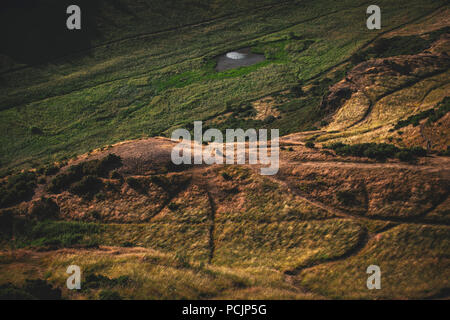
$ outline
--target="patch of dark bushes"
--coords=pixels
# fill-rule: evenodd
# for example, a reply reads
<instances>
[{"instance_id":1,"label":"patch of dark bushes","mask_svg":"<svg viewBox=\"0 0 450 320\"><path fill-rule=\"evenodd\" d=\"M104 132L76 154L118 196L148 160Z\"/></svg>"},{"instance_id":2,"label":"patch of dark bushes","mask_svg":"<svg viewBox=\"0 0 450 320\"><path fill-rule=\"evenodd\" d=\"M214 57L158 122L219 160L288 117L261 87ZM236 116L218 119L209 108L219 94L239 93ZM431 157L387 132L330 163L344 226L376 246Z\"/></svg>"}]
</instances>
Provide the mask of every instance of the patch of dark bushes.
<instances>
[{"instance_id":1,"label":"patch of dark bushes","mask_svg":"<svg viewBox=\"0 0 450 320\"><path fill-rule=\"evenodd\" d=\"M46 178L44 177L40 177L39 179L38 177L37 183L42 185L43 184L47 183L46 182Z\"/></svg>"},{"instance_id":2,"label":"patch of dark bushes","mask_svg":"<svg viewBox=\"0 0 450 320\"><path fill-rule=\"evenodd\" d=\"M88 274L84 282L84 287L88 289L108 288L116 286L126 287L131 281L130 277L128 276L121 276L117 278L109 278L100 274Z\"/></svg>"},{"instance_id":3,"label":"patch of dark bushes","mask_svg":"<svg viewBox=\"0 0 450 320\"><path fill-rule=\"evenodd\" d=\"M303 90L301 85L296 85L290 89L290 94L295 97L298 98L304 96L305 94Z\"/></svg>"},{"instance_id":4,"label":"patch of dark bushes","mask_svg":"<svg viewBox=\"0 0 450 320\"><path fill-rule=\"evenodd\" d=\"M179 208L179 204L172 202L170 202L167 207L172 211L174 211L178 209Z\"/></svg>"},{"instance_id":5,"label":"patch of dark bushes","mask_svg":"<svg viewBox=\"0 0 450 320\"><path fill-rule=\"evenodd\" d=\"M43 133L42 129L39 128L35 126L34 126L30 128L31 133L34 135L42 135Z\"/></svg>"},{"instance_id":6,"label":"patch of dark bushes","mask_svg":"<svg viewBox=\"0 0 450 320\"><path fill-rule=\"evenodd\" d=\"M137 178L132 177L128 177L126 180L126 182L130 187L136 191L141 193L145 193L148 189L148 186L144 180Z\"/></svg>"},{"instance_id":7,"label":"patch of dark bushes","mask_svg":"<svg viewBox=\"0 0 450 320\"><path fill-rule=\"evenodd\" d=\"M15 243L17 247L21 248L25 247L40 248L59 248L79 246L86 247L98 247L98 238L96 237L101 231L101 226L94 223L58 221L54 221L48 220L44 221L22 220L17 220L14 222L15 236L16 240Z\"/></svg>"},{"instance_id":8,"label":"patch of dark bushes","mask_svg":"<svg viewBox=\"0 0 450 320\"><path fill-rule=\"evenodd\" d=\"M447 146L447 149L439 152L438 155L443 156L450 156L450 146Z\"/></svg>"},{"instance_id":9,"label":"patch of dark bushes","mask_svg":"<svg viewBox=\"0 0 450 320\"><path fill-rule=\"evenodd\" d=\"M127 241L125 241L119 245L122 247L126 247L128 248L132 247L135 247L135 244L133 242Z\"/></svg>"},{"instance_id":10,"label":"patch of dark bushes","mask_svg":"<svg viewBox=\"0 0 450 320\"><path fill-rule=\"evenodd\" d=\"M223 178L223 179L228 181L232 180L232 176L231 176L226 172L222 172L221 175Z\"/></svg>"},{"instance_id":11,"label":"patch of dark bushes","mask_svg":"<svg viewBox=\"0 0 450 320\"><path fill-rule=\"evenodd\" d=\"M0 210L0 240L7 240L11 238L13 229L14 217L14 211L11 209L3 209L5 210Z\"/></svg>"},{"instance_id":12,"label":"patch of dark bushes","mask_svg":"<svg viewBox=\"0 0 450 320\"><path fill-rule=\"evenodd\" d=\"M55 174L59 172L59 167L58 167L54 165L50 165L46 167L45 166L44 173L46 176L50 176Z\"/></svg>"},{"instance_id":13,"label":"patch of dark bushes","mask_svg":"<svg viewBox=\"0 0 450 320\"><path fill-rule=\"evenodd\" d=\"M264 123L269 124L275 121L277 119L272 115L270 115L266 117L263 121Z\"/></svg>"},{"instance_id":14,"label":"patch of dark bushes","mask_svg":"<svg viewBox=\"0 0 450 320\"><path fill-rule=\"evenodd\" d=\"M405 120L401 120L395 125L394 130L398 130L399 129L407 126L411 124L415 126L419 125L421 120L426 119L428 124L433 123L437 121L450 111L450 97L446 97L438 104L438 108L430 109L409 117Z\"/></svg>"},{"instance_id":15,"label":"patch of dark bushes","mask_svg":"<svg viewBox=\"0 0 450 320\"><path fill-rule=\"evenodd\" d=\"M410 55L417 54L429 48L432 43L440 38L442 34L446 34L450 32L450 27L447 26L438 30L427 33L427 38L414 35L408 36L398 36L390 38L381 38L374 42L373 46L364 51L359 51L350 58L351 63L355 65L371 58L382 58L403 55Z\"/></svg>"},{"instance_id":16,"label":"patch of dark bushes","mask_svg":"<svg viewBox=\"0 0 450 320\"><path fill-rule=\"evenodd\" d=\"M313 142L309 141L305 143L305 146L308 148L314 148L315 146L315 144Z\"/></svg>"},{"instance_id":17,"label":"patch of dark bushes","mask_svg":"<svg viewBox=\"0 0 450 320\"><path fill-rule=\"evenodd\" d=\"M234 186L232 187L223 189L225 190L223 191L229 194L238 194L239 192L239 188L236 186Z\"/></svg>"},{"instance_id":18,"label":"patch of dark bushes","mask_svg":"<svg viewBox=\"0 0 450 320\"><path fill-rule=\"evenodd\" d=\"M122 298L118 292L107 289L105 290L101 290L98 297L99 297L99 300L122 300Z\"/></svg>"},{"instance_id":19,"label":"patch of dark bushes","mask_svg":"<svg viewBox=\"0 0 450 320\"><path fill-rule=\"evenodd\" d=\"M25 172L15 175L11 176L7 179L6 183L0 184L0 207L8 207L30 199L34 193L37 178L34 172Z\"/></svg>"},{"instance_id":20,"label":"patch of dark bushes","mask_svg":"<svg viewBox=\"0 0 450 320\"><path fill-rule=\"evenodd\" d=\"M110 171L119 167L122 165L121 159L118 155L110 154L104 158L100 160L92 160L88 161L69 167L67 171L58 175L52 179L48 187L48 191L55 193L58 193L65 189L69 188L70 185L76 182L81 180L84 176L101 177L107 177ZM82 193L84 192L85 188L79 185L75 189Z\"/></svg>"},{"instance_id":21,"label":"patch of dark bushes","mask_svg":"<svg viewBox=\"0 0 450 320\"><path fill-rule=\"evenodd\" d=\"M178 191L182 189L189 183L190 179L189 177L181 175L163 176L165 175L154 175L150 177L150 181L160 187L165 191L171 196L175 195Z\"/></svg>"},{"instance_id":22,"label":"patch of dark bushes","mask_svg":"<svg viewBox=\"0 0 450 320\"><path fill-rule=\"evenodd\" d=\"M336 197L339 202L346 206L357 205L361 203L358 201L356 196L354 192L350 191L339 191L336 193Z\"/></svg>"},{"instance_id":23,"label":"patch of dark bushes","mask_svg":"<svg viewBox=\"0 0 450 320\"><path fill-rule=\"evenodd\" d=\"M50 198L41 197L41 199L33 203L33 204L30 210L30 216L38 220L43 220L54 219L58 218L58 217L60 213L60 209L56 202Z\"/></svg>"},{"instance_id":24,"label":"patch of dark bushes","mask_svg":"<svg viewBox=\"0 0 450 320\"><path fill-rule=\"evenodd\" d=\"M118 170L113 170L111 173L110 178L112 179L116 179L122 181L123 179L123 177Z\"/></svg>"},{"instance_id":25,"label":"patch of dark bushes","mask_svg":"<svg viewBox=\"0 0 450 320\"><path fill-rule=\"evenodd\" d=\"M373 58L383 58L401 55L413 55L421 52L428 48L434 40L432 39L425 39L419 36L413 35L409 36L397 36L390 38L381 38L375 41L371 47L362 52L355 53L349 60L355 65L366 60Z\"/></svg>"},{"instance_id":26,"label":"patch of dark bushes","mask_svg":"<svg viewBox=\"0 0 450 320\"><path fill-rule=\"evenodd\" d=\"M27 279L22 287L16 286L10 283L0 285L0 300L62 300L61 291L59 288L54 288L44 280L40 279L36 279L32 280Z\"/></svg>"},{"instance_id":27,"label":"patch of dark bushes","mask_svg":"<svg viewBox=\"0 0 450 320\"><path fill-rule=\"evenodd\" d=\"M246 105L241 105L237 107L237 108L233 110L232 116L235 117L243 118L247 117L251 117L255 115L256 115L256 111L252 106L251 104L244 104Z\"/></svg>"},{"instance_id":28,"label":"patch of dark bushes","mask_svg":"<svg viewBox=\"0 0 450 320\"><path fill-rule=\"evenodd\" d=\"M73 183L69 190L71 193L84 197L91 198L96 194L99 192L103 185L103 183L101 179L96 176L90 175L86 176L84 176L80 181Z\"/></svg>"},{"instance_id":29,"label":"patch of dark bushes","mask_svg":"<svg viewBox=\"0 0 450 320\"><path fill-rule=\"evenodd\" d=\"M416 147L400 149L394 145L382 143L381 144L373 143L368 143L349 145L344 144L339 142L340 143L335 143L325 147L326 148L334 150L338 155L347 156L366 157L382 161L386 160L388 158L397 158L403 161L410 161L414 160L418 157L426 156L427 151L420 147Z\"/></svg>"},{"instance_id":30,"label":"patch of dark bushes","mask_svg":"<svg viewBox=\"0 0 450 320\"><path fill-rule=\"evenodd\" d=\"M123 165L120 157L114 154L110 154L104 158L100 160L93 160L82 163L79 164L81 172L85 175L91 175L103 177L107 177L109 172L114 169L118 168Z\"/></svg>"}]
</instances>

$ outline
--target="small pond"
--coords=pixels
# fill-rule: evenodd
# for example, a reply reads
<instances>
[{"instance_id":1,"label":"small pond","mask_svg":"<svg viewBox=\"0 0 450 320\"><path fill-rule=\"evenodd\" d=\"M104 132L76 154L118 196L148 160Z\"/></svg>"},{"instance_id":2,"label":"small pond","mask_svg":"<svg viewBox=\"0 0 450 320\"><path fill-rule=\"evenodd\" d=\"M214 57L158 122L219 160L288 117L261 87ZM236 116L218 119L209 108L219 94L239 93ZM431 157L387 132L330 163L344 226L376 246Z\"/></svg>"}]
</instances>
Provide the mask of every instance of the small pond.
<instances>
[{"instance_id":1,"label":"small pond","mask_svg":"<svg viewBox=\"0 0 450 320\"><path fill-rule=\"evenodd\" d=\"M241 67L248 66L261 62L265 60L264 54L259 54L251 53L251 48L243 48L218 56L217 59L216 71L223 71L227 70Z\"/></svg>"}]
</instances>

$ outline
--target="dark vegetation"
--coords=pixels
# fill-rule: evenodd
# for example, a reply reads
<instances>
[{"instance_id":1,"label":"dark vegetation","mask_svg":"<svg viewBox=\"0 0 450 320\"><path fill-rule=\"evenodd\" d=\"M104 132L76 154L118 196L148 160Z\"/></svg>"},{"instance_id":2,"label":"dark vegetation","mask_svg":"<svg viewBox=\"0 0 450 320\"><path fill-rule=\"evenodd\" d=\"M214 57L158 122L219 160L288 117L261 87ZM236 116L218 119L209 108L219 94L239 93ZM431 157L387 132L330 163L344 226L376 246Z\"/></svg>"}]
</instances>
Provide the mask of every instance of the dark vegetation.
<instances>
[{"instance_id":1,"label":"dark vegetation","mask_svg":"<svg viewBox=\"0 0 450 320\"><path fill-rule=\"evenodd\" d=\"M50 176L54 175L59 172L59 167L54 165L55 164L51 164L44 167L39 167L41 168L37 169L37 173L42 174L46 176Z\"/></svg>"},{"instance_id":2,"label":"dark vegetation","mask_svg":"<svg viewBox=\"0 0 450 320\"><path fill-rule=\"evenodd\" d=\"M450 146L447 146L447 149L443 151L441 151L437 154L439 155L444 156L450 156Z\"/></svg>"},{"instance_id":3,"label":"dark vegetation","mask_svg":"<svg viewBox=\"0 0 450 320\"><path fill-rule=\"evenodd\" d=\"M433 42L440 38L441 35L450 32L450 27L446 27L429 33L424 37L415 35L407 36L397 36L390 38L381 38L375 41L372 46L365 50L354 54L351 58L352 65L355 65L361 62L374 58L383 58L401 55L412 55L417 54L429 48Z\"/></svg>"},{"instance_id":4,"label":"dark vegetation","mask_svg":"<svg viewBox=\"0 0 450 320\"><path fill-rule=\"evenodd\" d=\"M23 286L19 287L10 283L0 285L0 300L62 300L60 288L54 288L48 283L44 280L39 279L35 279L31 280L27 279Z\"/></svg>"},{"instance_id":5,"label":"dark vegetation","mask_svg":"<svg viewBox=\"0 0 450 320\"><path fill-rule=\"evenodd\" d=\"M349 145L344 144L339 142L324 147L333 150L337 153L336 154L344 156L366 157L378 160L383 161L389 158L397 158L402 161L412 161L419 157L426 156L427 152L423 148L419 147L405 148L399 148L394 145L382 143L379 144L375 143L368 143Z\"/></svg>"},{"instance_id":6,"label":"dark vegetation","mask_svg":"<svg viewBox=\"0 0 450 320\"><path fill-rule=\"evenodd\" d=\"M144 179L132 177L128 177L126 180L126 182L131 188L140 193L144 193L147 191L148 187L147 183Z\"/></svg>"},{"instance_id":7,"label":"dark vegetation","mask_svg":"<svg viewBox=\"0 0 450 320\"><path fill-rule=\"evenodd\" d=\"M158 175L153 175L148 178L144 177L128 177L126 180L127 183L131 188L140 193L146 193L151 183L159 187L165 191L169 196L173 196L189 182L190 178L182 175L174 175L170 176Z\"/></svg>"},{"instance_id":8,"label":"dark vegetation","mask_svg":"<svg viewBox=\"0 0 450 320\"><path fill-rule=\"evenodd\" d=\"M84 282L84 286L83 287L87 289L108 288L116 286L127 286L131 281L131 279L127 276L122 276L115 278L109 278L100 274L88 274Z\"/></svg>"},{"instance_id":9,"label":"dark vegetation","mask_svg":"<svg viewBox=\"0 0 450 320\"><path fill-rule=\"evenodd\" d=\"M123 180L123 177L117 170L113 170L111 173L110 178L112 179Z\"/></svg>"},{"instance_id":10,"label":"dark vegetation","mask_svg":"<svg viewBox=\"0 0 450 320\"><path fill-rule=\"evenodd\" d=\"M103 185L103 183L101 179L96 176L90 175L88 175L83 177L80 181L73 183L69 189L70 192L74 194L88 198L92 198L93 196L99 192Z\"/></svg>"},{"instance_id":11,"label":"dark vegetation","mask_svg":"<svg viewBox=\"0 0 450 320\"><path fill-rule=\"evenodd\" d=\"M118 292L108 289L104 289L99 292L99 297L98 295L99 300L122 300L122 298Z\"/></svg>"},{"instance_id":12,"label":"dark vegetation","mask_svg":"<svg viewBox=\"0 0 450 320\"><path fill-rule=\"evenodd\" d=\"M159 186L171 196L175 195L179 190L183 188L189 183L190 179L190 177L179 175L166 176L162 175L154 175L156 176L151 176L151 182Z\"/></svg>"},{"instance_id":13,"label":"dark vegetation","mask_svg":"<svg viewBox=\"0 0 450 320\"><path fill-rule=\"evenodd\" d=\"M48 198L42 197L41 199L33 203L33 204L30 210L30 217L39 220L43 220L54 219L58 218L60 211L60 209L56 202L50 198Z\"/></svg>"},{"instance_id":14,"label":"dark vegetation","mask_svg":"<svg viewBox=\"0 0 450 320\"><path fill-rule=\"evenodd\" d=\"M91 40L98 35L96 26L94 20L98 13L100 2L99 0L81 0L76 2L82 9L84 27L76 32L71 31L64 27L67 17L64 13L66 12L66 8L73 3L67 0L55 1L36 0L32 1L23 0L25 1L6 0L2 1L0 13L0 29L8 28L9 32L5 33L0 48L1 53L6 54L23 63L32 64L41 63L91 47Z\"/></svg>"},{"instance_id":15,"label":"dark vegetation","mask_svg":"<svg viewBox=\"0 0 450 320\"><path fill-rule=\"evenodd\" d=\"M24 172L9 177L5 182L0 183L0 207L8 207L30 199L34 193L34 190L36 186L37 180L35 173L31 172Z\"/></svg>"},{"instance_id":16,"label":"dark vegetation","mask_svg":"<svg viewBox=\"0 0 450 320\"><path fill-rule=\"evenodd\" d=\"M397 130L406 126L411 125L415 126L419 125L421 120L428 119L426 123L429 124L434 123L440 119L446 114L450 111L450 97L445 97L437 106L437 108L429 109L422 112L409 117L405 120L400 120L391 131Z\"/></svg>"},{"instance_id":17,"label":"dark vegetation","mask_svg":"<svg viewBox=\"0 0 450 320\"><path fill-rule=\"evenodd\" d=\"M224 179L228 181L231 180L232 180L232 176L231 176L226 172L222 172L221 175Z\"/></svg>"},{"instance_id":18,"label":"dark vegetation","mask_svg":"<svg viewBox=\"0 0 450 320\"><path fill-rule=\"evenodd\" d=\"M70 191L76 194L83 195L92 195L98 192L101 187L101 182L99 177L107 177L110 171L119 167L122 165L121 159L118 155L111 154L100 160L91 160L69 167L67 171L56 176L50 183L48 187L49 192L58 193L70 187Z\"/></svg>"},{"instance_id":19,"label":"dark vegetation","mask_svg":"<svg viewBox=\"0 0 450 320\"><path fill-rule=\"evenodd\" d=\"M30 220L15 218L10 218L8 226L0 229L2 239L11 241L11 235L14 235L14 246L20 248L30 247L34 248L53 249L67 247L98 247L98 235L102 232L102 228L99 224L70 221L49 221L51 220L41 221Z\"/></svg>"},{"instance_id":20,"label":"dark vegetation","mask_svg":"<svg viewBox=\"0 0 450 320\"><path fill-rule=\"evenodd\" d=\"M346 206L351 206L360 204L360 203L357 199L355 192L356 191L350 190L346 190L344 191L339 191L336 193L336 197L339 202Z\"/></svg>"}]
</instances>

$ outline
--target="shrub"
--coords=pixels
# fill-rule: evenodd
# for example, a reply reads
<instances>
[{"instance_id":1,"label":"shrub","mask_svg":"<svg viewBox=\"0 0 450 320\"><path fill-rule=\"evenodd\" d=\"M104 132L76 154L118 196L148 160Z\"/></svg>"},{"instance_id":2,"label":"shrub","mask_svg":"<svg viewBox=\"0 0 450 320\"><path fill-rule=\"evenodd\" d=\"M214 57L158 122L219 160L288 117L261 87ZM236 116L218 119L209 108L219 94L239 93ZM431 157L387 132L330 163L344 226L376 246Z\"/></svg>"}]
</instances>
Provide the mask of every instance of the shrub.
<instances>
[{"instance_id":1,"label":"shrub","mask_svg":"<svg viewBox=\"0 0 450 320\"><path fill-rule=\"evenodd\" d=\"M92 210L88 212L87 215L92 218L96 220L101 220L101 213L99 211L95 210Z\"/></svg>"},{"instance_id":2,"label":"shrub","mask_svg":"<svg viewBox=\"0 0 450 320\"><path fill-rule=\"evenodd\" d=\"M136 245L132 242L128 241L125 241L119 246L124 247L133 247Z\"/></svg>"},{"instance_id":3,"label":"shrub","mask_svg":"<svg viewBox=\"0 0 450 320\"><path fill-rule=\"evenodd\" d=\"M104 158L100 160L92 160L84 162L74 166L73 170L77 171L84 175L90 175L106 177L111 170L120 167L122 164L121 159L118 155L110 154Z\"/></svg>"},{"instance_id":4,"label":"shrub","mask_svg":"<svg viewBox=\"0 0 450 320\"><path fill-rule=\"evenodd\" d=\"M298 86L295 86L290 89L290 93L295 97L300 97L304 96L304 92L301 85L296 85Z\"/></svg>"},{"instance_id":5,"label":"shrub","mask_svg":"<svg viewBox=\"0 0 450 320\"><path fill-rule=\"evenodd\" d=\"M0 285L0 300L31 300L36 299L36 298L24 290L15 286L10 283Z\"/></svg>"},{"instance_id":6,"label":"shrub","mask_svg":"<svg viewBox=\"0 0 450 320\"><path fill-rule=\"evenodd\" d=\"M43 133L43 131L39 128L34 126L30 128L31 133L35 135L42 135Z\"/></svg>"},{"instance_id":7,"label":"shrub","mask_svg":"<svg viewBox=\"0 0 450 320\"><path fill-rule=\"evenodd\" d=\"M232 176L231 176L226 172L222 172L221 175L223 178L223 179L228 181L232 180Z\"/></svg>"},{"instance_id":8,"label":"shrub","mask_svg":"<svg viewBox=\"0 0 450 320\"><path fill-rule=\"evenodd\" d=\"M46 176L50 176L55 174L58 173L59 169L60 168L54 165L50 165L46 167L45 166L44 173Z\"/></svg>"},{"instance_id":9,"label":"shrub","mask_svg":"<svg viewBox=\"0 0 450 320\"><path fill-rule=\"evenodd\" d=\"M172 202L170 203L169 203L167 207L172 211L174 211L178 209L179 207L180 206L176 203Z\"/></svg>"},{"instance_id":10,"label":"shrub","mask_svg":"<svg viewBox=\"0 0 450 320\"><path fill-rule=\"evenodd\" d=\"M81 175L77 172L72 171L69 169L68 173L63 173L56 176L51 180L47 188L48 191L54 193L58 193L67 188L74 182L80 179L81 179Z\"/></svg>"},{"instance_id":11,"label":"shrub","mask_svg":"<svg viewBox=\"0 0 450 320\"><path fill-rule=\"evenodd\" d=\"M264 120L264 123L269 124L275 121L277 119L272 115L267 116Z\"/></svg>"},{"instance_id":12,"label":"shrub","mask_svg":"<svg viewBox=\"0 0 450 320\"><path fill-rule=\"evenodd\" d=\"M450 156L450 146L447 146L447 149L445 150L440 151L438 154L438 155L443 156Z\"/></svg>"},{"instance_id":13,"label":"shrub","mask_svg":"<svg viewBox=\"0 0 450 320\"><path fill-rule=\"evenodd\" d=\"M26 280L25 284L22 289L27 292L36 298L42 300L61 300L61 290L58 288L54 288L44 280L38 279L34 280Z\"/></svg>"},{"instance_id":14,"label":"shrub","mask_svg":"<svg viewBox=\"0 0 450 320\"><path fill-rule=\"evenodd\" d=\"M34 190L36 186L36 177L35 173L31 172L26 172L11 176L7 180L7 182L0 186L0 207L6 207L11 206L26 200L30 199L34 193Z\"/></svg>"},{"instance_id":15,"label":"shrub","mask_svg":"<svg viewBox=\"0 0 450 320\"><path fill-rule=\"evenodd\" d=\"M408 149L406 148L401 150L401 151L396 154L396 158L397 158L401 161L409 162L412 161L416 160L417 157L421 157L426 156L427 152L426 150L420 147L413 147Z\"/></svg>"},{"instance_id":16,"label":"shrub","mask_svg":"<svg viewBox=\"0 0 450 320\"><path fill-rule=\"evenodd\" d=\"M75 183L70 187L69 191L80 196L92 196L99 192L103 185L102 181L97 177L95 176L89 175L84 177L80 180L81 181Z\"/></svg>"},{"instance_id":17,"label":"shrub","mask_svg":"<svg viewBox=\"0 0 450 320\"><path fill-rule=\"evenodd\" d=\"M12 284L8 283L0 286L0 299L4 300L62 300L60 288L54 288L44 280L38 279L31 280L27 279L22 287L18 287Z\"/></svg>"},{"instance_id":18,"label":"shrub","mask_svg":"<svg viewBox=\"0 0 450 320\"><path fill-rule=\"evenodd\" d=\"M409 149L409 150L414 156L419 157L423 157L427 155L427 151L420 147L416 146Z\"/></svg>"},{"instance_id":19,"label":"shrub","mask_svg":"<svg viewBox=\"0 0 450 320\"><path fill-rule=\"evenodd\" d=\"M417 157L421 157L427 154L426 150L420 147L413 147L409 149L407 148L401 149L393 145L383 143L379 144L373 143L369 143L350 145L346 145L340 142L329 145L325 147L334 150L337 154L347 156L366 157L375 159L380 160L385 160L388 158L398 158L403 161L409 161Z\"/></svg>"},{"instance_id":20,"label":"shrub","mask_svg":"<svg viewBox=\"0 0 450 320\"><path fill-rule=\"evenodd\" d=\"M97 235L101 230L99 225L92 223L77 222L55 221L48 220L46 221L25 221L22 226L16 224L16 231L17 243L19 247L50 247L54 248L63 247L72 247L76 245L82 245L86 247L93 247L97 246L97 243L93 236Z\"/></svg>"},{"instance_id":21,"label":"shrub","mask_svg":"<svg viewBox=\"0 0 450 320\"><path fill-rule=\"evenodd\" d=\"M42 184L41 185L46 183L46 178L44 177L40 177L37 181L38 184Z\"/></svg>"},{"instance_id":22,"label":"shrub","mask_svg":"<svg viewBox=\"0 0 450 320\"><path fill-rule=\"evenodd\" d=\"M30 215L31 217L39 220L54 219L58 217L60 213L60 209L58 205L52 199L43 197L41 199L33 203L33 204L30 210Z\"/></svg>"},{"instance_id":23,"label":"shrub","mask_svg":"<svg viewBox=\"0 0 450 320\"><path fill-rule=\"evenodd\" d=\"M3 209L5 210L0 210L0 240L5 239L9 239L12 235L14 219L14 211L10 209Z\"/></svg>"},{"instance_id":24,"label":"shrub","mask_svg":"<svg viewBox=\"0 0 450 320\"><path fill-rule=\"evenodd\" d=\"M347 206L359 204L359 202L356 197L355 193L352 191L339 191L336 193L336 197L338 201Z\"/></svg>"},{"instance_id":25,"label":"shrub","mask_svg":"<svg viewBox=\"0 0 450 320\"><path fill-rule=\"evenodd\" d=\"M107 289L105 290L100 291L99 295L99 299L102 300L122 300L122 298L118 292Z\"/></svg>"},{"instance_id":26,"label":"shrub","mask_svg":"<svg viewBox=\"0 0 450 320\"><path fill-rule=\"evenodd\" d=\"M428 119L426 123L433 123L437 121L450 111L450 97L445 97L437 106L437 108L429 109L417 114L410 116L406 120L402 120L398 121L394 128L396 130L411 125L415 126L419 125L421 120Z\"/></svg>"},{"instance_id":27,"label":"shrub","mask_svg":"<svg viewBox=\"0 0 450 320\"><path fill-rule=\"evenodd\" d=\"M354 54L350 57L350 60L351 64L356 65L366 60L367 58L365 53L363 52L358 52Z\"/></svg>"},{"instance_id":28,"label":"shrub","mask_svg":"<svg viewBox=\"0 0 450 320\"><path fill-rule=\"evenodd\" d=\"M142 179L140 179L132 177L128 177L126 180L127 184L133 189L141 193L146 192L148 187Z\"/></svg>"},{"instance_id":29,"label":"shrub","mask_svg":"<svg viewBox=\"0 0 450 320\"><path fill-rule=\"evenodd\" d=\"M74 165L68 168L67 172L60 174L53 178L48 187L48 191L55 193L61 192L61 191L70 187L74 183L80 180L85 176L92 176L97 177L99 176L106 177L111 170L121 166L122 165L121 158L113 154L110 154L104 158L100 160L92 160L80 163L81 164Z\"/></svg>"},{"instance_id":30,"label":"shrub","mask_svg":"<svg viewBox=\"0 0 450 320\"><path fill-rule=\"evenodd\" d=\"M308 148L314 148L315 146L315 144L313 142L309 141L307 142L306 142L305 146Z\"/></svg>"},{"instance_id":31,"label":"shrub","mask_svg":"<svg viewBox=\"0 0 450 320\"><path fill-rule=\"evenodd\" d=\"M417 54L428 48L431 43L431 41L415 35L409 36L397 36L390 38L381 38L376 41L375 42L372 47L367 50L367 55L379 58L382 57L388 57L400 55L406 55Z\"/></svg>"},{"instance_id":32,"label":"shrub","mask_svg":"<svg viewBox=\"0 0 450 320\"><path fill-rule=\"evenodd\" d=\"M88 275L87 275L84 283L86 288L91 288L95 289L100 288L107 288L115 286L125 286L129 284L131 280L128 276L121 276L117 278L109 278L100 274L90 274Z\"/></svg>"},{"instance_id":33,"label":"shrub","mask_svg":"<svg viewBox=\"0 0 450 320\"><path fill-rule=\"evenodd\" d=\"M396 156L400 161L409 162L415 159L415 158L412 153L404 150L397 153Z\"/></svg>"},{"instance_id":34,"label":"shrub","mask_svg":"<svg viewBox=\"0 0 450 320\"><path fill-rule=\"evenodd\" d=\"M342 143L335 143L326 147L333 150L339 155L347 156L366 157L377 159L380 160L384 160L387 158L392 158L399 150L396 146L388 144L383 144L369 143L350 145L346 145Z\"/></svg>"},{"instance_id":35,"label":"shrub","mask_svg":"<svg viewBox=\"0 0 450 320\"><path fill-rule=\"evenodd\" d=\"M190 177L182 175L174 175L167 177L168 176L159 175L155 175L150 177L151 182L159 186L160 187L170 195L175 195L179 190L183 188L189 183L190 179Z\"/></svg>"}]
</instances>

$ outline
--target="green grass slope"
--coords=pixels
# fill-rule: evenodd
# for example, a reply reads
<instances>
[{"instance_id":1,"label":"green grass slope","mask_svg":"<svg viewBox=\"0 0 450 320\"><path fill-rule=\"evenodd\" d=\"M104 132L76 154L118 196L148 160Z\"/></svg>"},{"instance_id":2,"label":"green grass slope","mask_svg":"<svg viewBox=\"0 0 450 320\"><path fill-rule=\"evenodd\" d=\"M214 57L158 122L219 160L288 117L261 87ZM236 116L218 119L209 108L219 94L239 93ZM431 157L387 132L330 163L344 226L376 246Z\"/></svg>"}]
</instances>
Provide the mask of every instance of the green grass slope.
<instances>
[{"instance_id":1,"label":"green grass slope","mask_svg":"<svg viewBox=\"0 0 450 320\"><path fill-rule=\"evenodd\" d=\"M196 120L215 119L221 115L225 120L223 126L260 127L279 127L282 134L313 128L319 124L324 115L317 107L328 86L342 79L345 69L322 81L323 73L334 66L339 65L382 32L386 32L442 9L443 1L425 3L418 1L400 3L382 2L384 30L370 32L365 26L365 10L367 3L363 1L343 1L329 5L327 1L289 1L277 4L266 2L256 5L266 9L257 9L253 1L236 1L238 5L227 4L222 11L222 2L186 4L197 15L179 20L184 7L169 3L159 6L174 6L174 16L166 17L149 9L143 10L144 2L139 6L123 1L116 1L114 6L101 2L101 13L97 22L99 35L93 42L90 50L45 63L3 72L0 76L0 163L2 167L26 167L38 163L59 160L125 139L168 134L176 127L186 126ZM288 106L283 107L280 118L272 122L249 119L238 110L261 97L289 89L316 77L315 89ZM268 57L266 62L250 67L218 73L214 71L214 57L224 52L249 45ZM143 17L150 10L154 18L142 24ZM139 18L132 18L135 13Z\"/></svg>"}]
</instances>

